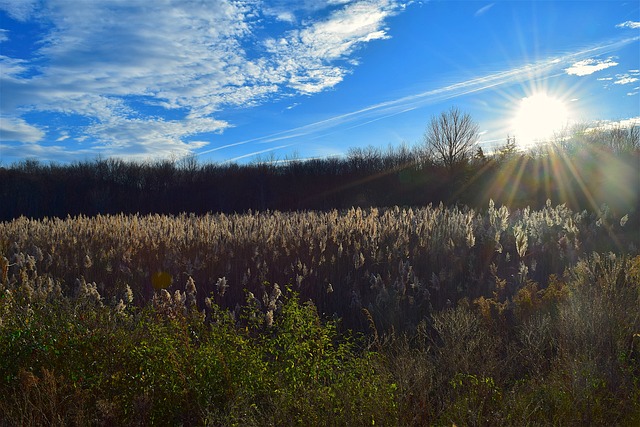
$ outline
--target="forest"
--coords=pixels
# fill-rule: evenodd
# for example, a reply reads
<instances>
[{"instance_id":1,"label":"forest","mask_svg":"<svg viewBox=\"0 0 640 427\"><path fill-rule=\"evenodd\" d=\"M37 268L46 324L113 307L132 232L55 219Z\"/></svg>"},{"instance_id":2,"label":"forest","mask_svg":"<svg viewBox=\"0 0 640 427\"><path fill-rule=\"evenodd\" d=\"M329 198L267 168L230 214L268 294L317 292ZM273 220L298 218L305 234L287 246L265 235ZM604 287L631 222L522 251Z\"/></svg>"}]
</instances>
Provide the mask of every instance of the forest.
<instances>
[{"instance_id":1,"label":"forest","mask_svg":"<svg viewBox=\"0 0 640 427\"><path fill-rule=\"evenodd\" d=\"M536 152L520 152L511 139L493 154L471 151L458 160L421 147L352 149L346 158L229 165L200 164L194 159L139 164L109 158L64 166L28 161L1 168L0 277L0 395L0 425L636 425L640 423L640 154L637 129L579 130Z\"/></svg>"},{"instance_id":2,"label":"forest","mask_svg":"<svg viewBox=\"0 0 640 427\"><path fill-rule=\"evenodd\" d=\"M69 164L41 163L33 159L8 166L0 166L0 220L10 220L22 215L33 218L125 213L153 214L206 213L211 212L236 213L271 210L285 211L345 209L353 207L425 206L429 203L467 206L475 208L486 207L490 199L513 208L541 208L549 199L575 210L597 210L603 203L618 212L637 212L640 183L639 127L591 130L587 125L573 129L551 145L535 150L519 151L515 140L509 139L494 153L486 156L481 149L466 150L459 161L449 161L423 145L393 147L383 150L372 147L350 149L346 157L307 160L285 159L279 162L267 159L245 165L231 164L199 163L196 157L138 163L115 159L100 159Z\"/></svg>"}]
</instances>

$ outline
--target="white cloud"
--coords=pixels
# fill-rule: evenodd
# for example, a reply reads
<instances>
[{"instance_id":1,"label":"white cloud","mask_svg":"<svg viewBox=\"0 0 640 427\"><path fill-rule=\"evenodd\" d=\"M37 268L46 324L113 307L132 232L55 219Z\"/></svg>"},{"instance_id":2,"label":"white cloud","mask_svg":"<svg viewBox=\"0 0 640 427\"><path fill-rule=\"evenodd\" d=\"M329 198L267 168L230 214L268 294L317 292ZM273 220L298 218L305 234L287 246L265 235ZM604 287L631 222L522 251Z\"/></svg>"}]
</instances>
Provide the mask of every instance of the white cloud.
<instances>
[{"instance_id":1,"label":"white cloud","mask_svg":"<svg viewBox=\"0 0 640 427\"><path fill-rule=\"evenodd\" d=\"M45 135L44 131L36 127L29 124L21 118L14 117L0 116L0 141L15 141L29 143L34 143L40 141Z\"/></svg>"},{"instance_id":2,"label":"white cloud","mask_svg":"<svg viewBox=\"0 0 640 427\"><path fill-rule=\"evenodd\" d=\"M623 128L629 128L633 127L640 126L640 116L619 120L602 120L597 122L596 126L586 129L586 131L603 130L607 130Z\"/></svg>"},{"instance_id":3,"label":"white cloud","mask_svg":"<svg viewBox=\"0 0 640 427\"><path fill-rule=\"evenodd\" d=\"M354 0L298 0L294 1L288 0L271 0L267 2L264 2L262 12L265 16L275 17L278 20L293 24L299 21L299 19L306 20L311 15L317 12L329 9L333 9L352 2Z\"/></svg>"},{"instance_id":4,"label":"white cloud","mask_svg":"<svg viewBox=\"0 0 640 427\"><path fill-rule=\"evenodd\" d=\"M618 74L615 75L616 79L613 83L619 85L624 85L636 82L640 79L640 70L631 69L628 73Z\"/></svg>"},{"instance_id":5,"label":"white cloud","mask_svg":"<svg viewBox=\"0 0 640 427\"><path fill-rule=\"evenodd\" d=\"M315 22L303 28L289 31L283 37L270 39L265 42L266 50L274 56L273 69L276 75L285 80L285 85L299 92L311 94L333 87L343 80L349 69L339 62L346 60L359 46L373 40L388 38L384 21L398 10L397 4L384 0L376 1L360 1L349 3L345 7L332 12L327 19Z\"/></svg>"},{"instance_id":6,"label":"white cloud","mask_svg":"<svg viewBox=\"0 0 640 427\"><path fill-rule=\"evenodd\" d=\"M79 148L81 149L72 149L67 146L59 145L22 144L17 145L13 144L0 144L0 153L4 157L20 159L29 158L36 158L42 161L71 162L76 161L80 158L83 159L95 157L97 153L89 149Z\"/></svg>"},{"instance_id":7,"label":"white cloud","mask_svg":"<svg viewBox=\"0 0 640 427\"><path fill-rule=\"evenodd\" d=\"M614 81L614 84L621 85L629 84L635 82L639 80L637 77L633 77L628 75L625 75L618 77L618 80Z\"/></svg>"},{"instance_id":8,"label":"white cloud","mask_svg":"<svg viewBox=\"0 0 640 427\"><path fill-rule=\"evenodd\" d=\"M84 117L94 124L84 128L84 134L71 135L68 142L77 141L88 134L97 146L119 153L183 152L202 147L203 142L187 141L199 133L220 132L231 124L212 118L226 106L246 107L294 93L312 94L336 86L357 62L351 57L357 49L371 41L387 38L384 20L401 9L395 0L305 0L297 3L287 16L285 6L291 2L274 1L270 10L261 2L170 0L159 2L115 2L111 0L73 1L66 0L22 1L0 0L0 8L15 19L26 20L36 15L43 28L51 29L37 45L39 49L32 53L38 62L0 56L2 95L0 99L0 112L5 116L18 117L26 111L50 112ZM265 18L288 21L293 27L279 34L273 34L270 43L260 44L257 34L265 31ZM20 124L31 128L31 141L36 137L35 128L21 118ZM306 16L301 24L296 24L296 14L303 11ZM158 119L171 111L171 119ZM319 11L320 20L309 13ZM176 113L184 119L173 119ZM38 138L45 137L39 129Z\"/></svg>"},{"instance_id":9,"label":"white cloud","mask_svg":"<svg viewBox=\"0 0 640 427\"><path fill-rule=\"evenodd\" d=\"M295 23L296 19L294 14L291 11L285 10L276 13L275 16L276 16L278 20L287 22L291 23Z\"/></svg>"},{"instance_id":10,"label":"white cloud","mask_svg":"<svg viewBox=\"0 0 640 427\"><path fill-rule=\"evenodd\" d=\"M25 21L31 16L35 9L37 4L38 0L0 0L0 10L4 10L12 18L19 21Z\"/></svg>"},{"instance_id":11,"label":"white cloud","mask_svg":"<svg viewBox=\"0 0 640 427\"><path fill-rule=\"evenodd\" d=\"M489 10L495 5L495 3L491 3L487 5L486 5L483 7L482 7L475 12L474 16L478 17L484 14Z\"/></svg>"},{"instance_id":12,"label":"white cloud","mask_svg":"<svg viewBox=\"0 0 640 427\"><path fill-rule=\"evenodd\" d=\"M573 63L570 67L565 69L566 73L570 75L582 76L589 75L595 72L603 70L610 67L616 66L619 64L610 58L605 60L587 59L583 60Z\"/></svg>"},{"instance_id":13,"label":"white cloud","mask_svg":"<svg viewBox=\"0 0 640 427\"><path fill-rule=\"evenodd\" d=\"M16 59L5 56L0 54L0 78L9 79L16 77L25 72L29 70L28 61L21 59ZM4 92L4 86L3 89Z\"/></svg>"},{"instance_id":14,"label":"white cloud","mask_svg":"<svg viewBox=\"0 0 640 427\"><path fill-rule=\"evenodd\" d=\"M616 25L617 28L628 28L635 29L640 28L640 22L634 21L626 21L622 23Z\"/></svg>"},{"instance_id":15,"label":"white cloud","mask_svg":"<svg viewBox=\"0 0 640 427\"><path fill-rule=\"evenodd\" d=\"M67 131L62 131L60 135L55 141L56 142L61 142L68 139L70 136Z\"/></svg>"},{"instance_id":16,"label":"white cloud","mask_svg":"<svg viewBox=\"0 0 640 427\"><path fill-rule=\"evenodd\" d=\"M51 65L44 71L42 79L54 82L59 91L106 96L147 95L159 101L164 101L166 106L196 108L200 105L224 101L224 91L233 86L247 84L242 67L244 53L239 40L250 32L246 17L247 10L227 2L205 3L186 1L177 2L171 8L159 3L148 4L135 2L115 4L106 1L76 2L50 0L55 5L49 17L57 29L48 36L39 54L49 59Z\"/></svg>"},{"instance_id":17,"label":"white cloud","mask_svg":"<svg viewBox=\"0 0 640 427\"><path fill-rule=\"evenodd\" d=\"M94 149L111 156L124 156L134 159L144 160L152 156L165 158L170 157L182 157L208 144L204 141L186 141L188 137L201 133L214 132L220 132L229 126L226 122L208 118L198 118L168 121L163 120L114 118L110 121L93 125L87 128L86 133L94 137ZM133 137L138 142L134 145L128 143Z\"/></svg>"},{"instance_id":18,"label":"white cloud","mask_svg":"<svg viewBox=\"0 0 640 427\"><path fill-rule=\"evenodd\" d=\"M9 40L9 36L8 35L9 31L5 29L0 29L0 42L4 42Z\"/></svg>"}]
</instances>

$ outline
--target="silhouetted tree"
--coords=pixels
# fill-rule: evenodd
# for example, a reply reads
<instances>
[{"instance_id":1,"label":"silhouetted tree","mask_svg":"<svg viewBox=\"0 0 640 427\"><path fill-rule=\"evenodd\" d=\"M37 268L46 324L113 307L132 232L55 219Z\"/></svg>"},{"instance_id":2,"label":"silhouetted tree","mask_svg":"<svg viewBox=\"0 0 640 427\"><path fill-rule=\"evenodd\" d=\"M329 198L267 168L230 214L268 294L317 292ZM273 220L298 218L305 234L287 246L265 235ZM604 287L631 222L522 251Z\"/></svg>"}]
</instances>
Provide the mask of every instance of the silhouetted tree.
<instances>
[{"instance_id":1,"label":"silhouetted tree","mask_svg":"<svg viewBox=\"0 0 640 427\"><path fill-rule=\"evenodd\" d=\"M479 127L473 120L469 114L461 112L458 108L452 107L447 111L432 117L424 136L425 147L427 156L434 162L443 166L450 171L454 170L459 166L466 163L471 157L473 153L473 149L478 139L478 133Z\"/></svg>"},{"instance_id":2,"label":"silhouetted tree","mask_svg":"<svg viewBox=\"0 0 640 427\"><path fill-rule=\"evenodd\" d=\"M0 164L0 222L24 215L35 218L100 213L168 213L243 212L247 210L273 210L342 209L358 206L424 205L428 203L456 203L485 208L489 198L513 208L525 207L540 208L549 199L575 210L590 209L605 203L616 212L637 212L640 206L640 156L638 127L622 127L585 125L566 134L558 144L541 145L536 152L518 150L514 138L508 137L506 145L491 154L484 153L478 144L473 145L477 136L477 127L468 116L454 109L432 119L431 134L441 136L440 142L451 142L454 152L432 150L429 157L425 156L427 146L409 147L404 145L383 150L375 147L355 148L343 157L277 162L273 158L247 165L198 163L194 156L178 160L137 163L111 158L60 165L29 160L6 167Z\"/></svg>"},{"instance_id":3,"label":"silhouetted tree","mask_svg":"<svg viewBox=\"0 0 640 427\"><path fill-rule=\"evenodd\" d=\"M497 150L498 160L502 162L503 161L508 160L514 157L518 152L515 136L507 135L507 139L505 144Z\"/></svg>"},{"instance_id":4,"label":"silhouetted tree","mask_svg":"<svg viewBox=\"0 0 640 427\"><path fill-rule=\"evenodd\" d=\"M483 147L478 146L475 152L474 156L474 160L479 164L484 164L487 160L487 159L482 148Z\"/></svg>"}]
</instances>

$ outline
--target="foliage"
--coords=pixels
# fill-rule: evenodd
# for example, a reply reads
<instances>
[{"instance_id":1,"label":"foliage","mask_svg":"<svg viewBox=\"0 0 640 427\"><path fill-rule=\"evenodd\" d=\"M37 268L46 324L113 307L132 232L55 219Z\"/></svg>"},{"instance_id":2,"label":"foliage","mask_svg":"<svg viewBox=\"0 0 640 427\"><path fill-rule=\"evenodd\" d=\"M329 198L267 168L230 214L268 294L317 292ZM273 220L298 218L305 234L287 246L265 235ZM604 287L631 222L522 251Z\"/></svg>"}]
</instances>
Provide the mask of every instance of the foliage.
<instances>
[{"instance_id":1,"label":"foliage","mask_svg":"<svg viewBox=\"0 0 640 427\"><path fill-rule=\"evenodd\" d=\"M0 396L0 425L523 425L636 425L640 420L640 246L633 212L619 214L603 206L596 212L574 212L564 205L514 210L491 202L486 210L438 206L294 213L266 212L237 215L122 215L35 220L22 218L0 224Z\"/></svg>"},{"instance_id":2,"label":"foliage","mask_svg":"<svg viewBox=\"0 0 640 427\"><path fill-rule=\"evenodd\" d=\"M383 368L398 386L400 425L636 425L640 419L640 337L636 331L640 330L640 278L638 274L640 256L630 258L595 253L568 270L564 279L554 279L549 287L541 289L529 282L517 299L501 301L499 297L471 305L463 300L457 306L432 315L413 336L407 334L388 337L382 353L387 355ZM484 311L488 301L501 309Z\"/></svg>"},{"instance_id":3,"label":"foliage","mask_svg":"<svg viewBox=\"0 0 640 427\"><path fill-rule=\"evenodd\" d=\"M4 397L0 405L0 425L145 425L152 424L175 425L275 425L363 425L373 423L386 424L395 417L393 387L373 367L374 353L360 351L352 337L338 334L334 323L321 321L312 303L301 303L296 294L288 294L273 316L273 324L235 321L232 313L211 305L206 313L189 306L187 295L178 291L172 296L164 289L155 294L152 304L141 310L121 304L115 306L103 305L99 298L87 303L84 296L38 295L30 293L25 282L5 284L0 302L0 392ZM248 308L244 314L266 318L268 313Z\"/></svg>"}]
</instances>

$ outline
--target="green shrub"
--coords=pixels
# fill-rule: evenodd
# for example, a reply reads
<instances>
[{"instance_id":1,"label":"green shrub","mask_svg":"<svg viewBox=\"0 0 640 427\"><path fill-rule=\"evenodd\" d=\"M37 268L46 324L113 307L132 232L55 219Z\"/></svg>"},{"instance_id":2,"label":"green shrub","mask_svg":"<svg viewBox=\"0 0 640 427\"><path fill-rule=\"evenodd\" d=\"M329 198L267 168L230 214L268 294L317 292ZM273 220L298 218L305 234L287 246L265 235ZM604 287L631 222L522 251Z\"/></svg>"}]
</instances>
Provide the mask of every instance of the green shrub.
<instances>
[{"instance_id":1,"label":"green shrub","mask_svg":"<svg viewBox=\"0 0 640 427\"><path fill-rule=\"evenodd\" d=\"M335 321L322 321L311 302L301 303L297 295L290 292L264 313L259 306L247 305L243 319L235 319L233 314L212 304L207 318L189 303L189 293L159 291L148 306L142 309L103 305L98 293L90 304L81 292L74 297L59 296L56 300L39 302L24 289L26 282L19 287L4 291L0 304L0 393L5 397L0 403L0 424L29 424L80 425L94 424L235 425L346 425L393 424L396 416L393 385L375 369L376 355L356 344L361 341L339 333ZM264 320L247 323L248 318Z\"/></svg>"}]
</instances>

